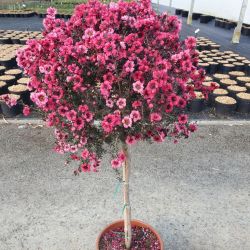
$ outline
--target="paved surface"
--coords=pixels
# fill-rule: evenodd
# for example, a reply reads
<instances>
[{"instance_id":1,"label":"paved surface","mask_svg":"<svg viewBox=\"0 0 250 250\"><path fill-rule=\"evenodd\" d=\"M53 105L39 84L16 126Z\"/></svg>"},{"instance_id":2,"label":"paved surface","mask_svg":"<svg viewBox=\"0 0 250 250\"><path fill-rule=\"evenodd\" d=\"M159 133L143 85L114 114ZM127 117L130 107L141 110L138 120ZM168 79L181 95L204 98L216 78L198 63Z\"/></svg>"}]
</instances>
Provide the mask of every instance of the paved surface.
<instances>
[{"instance_id":1,"label":"paved surface","mask_svg":"<svg viewBox=\"0 0 250 250\"><path fill-rule=\"evenodd\" d=\"M246 250L250 249L250 215L249 211L250 201L250 139L249 126L201 126L199 130L190 140L186 140L177 145L170 143L148 145L142 144L133 148L133 167L131 181L131 196L133 208L133 217L146 221L155 227L162 234L167 250ZM114 192L116 184L115 175L105 157L100 173L84 174L78 177L72 175L73 166L64 166L64 158L51 151L54 139L51 131L43 128L26 128L15 125L0 125L0 250L77 250L94 250L95 239L102 228L108 223L121 217L121 194L114 198Z\"/></svg>"}]
</instances>

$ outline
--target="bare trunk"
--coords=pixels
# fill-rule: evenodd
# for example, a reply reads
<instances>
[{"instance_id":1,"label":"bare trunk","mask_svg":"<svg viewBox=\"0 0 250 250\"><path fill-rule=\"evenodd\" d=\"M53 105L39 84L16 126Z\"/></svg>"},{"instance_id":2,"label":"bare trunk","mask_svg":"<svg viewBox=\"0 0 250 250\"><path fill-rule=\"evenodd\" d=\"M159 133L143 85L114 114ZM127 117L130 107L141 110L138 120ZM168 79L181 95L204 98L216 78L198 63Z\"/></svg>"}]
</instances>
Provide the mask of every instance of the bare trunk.
<instances>
[{"instance_id":1,"label":"bare trunk","mask_svg":"<svg viewBox=\"0 0 250 250\"><path fill-rule=\"evenodd\" d=\"M232 39L232 43L239 43L240 39L242 26L244 19L248 3L248 0L243 0L242 3L242 5L239 18L237 26L234 31L233 37Z\"/></svg>"},{"instance_id":2,"label":"bare trunk","mask_svg":"<svg viewBox=\"0 0 250 250\"><path fill-rule=\"evenodd\" d=\"M190 8L189 11L187 20L187 24L190 25L192 24L192 18L193 14L194 4L195 0L191 0Z\"/></svg>"},{"instance_id":3,"label":"bare trunk","mask_svg":"<svg viewBox=\"0 0 250 250\"><path fill-rule=\"evenodd\" d=\"M132 236L131 219L131 210L129 196L129 185L130 165L130 157L127 145L124 142L123 146L123 150L126 157L125 163L123 167L123 188L124 208L124 226L125 240L125 244L127 249L130 249L131 245Z\"/></svg>"}]
</instances>

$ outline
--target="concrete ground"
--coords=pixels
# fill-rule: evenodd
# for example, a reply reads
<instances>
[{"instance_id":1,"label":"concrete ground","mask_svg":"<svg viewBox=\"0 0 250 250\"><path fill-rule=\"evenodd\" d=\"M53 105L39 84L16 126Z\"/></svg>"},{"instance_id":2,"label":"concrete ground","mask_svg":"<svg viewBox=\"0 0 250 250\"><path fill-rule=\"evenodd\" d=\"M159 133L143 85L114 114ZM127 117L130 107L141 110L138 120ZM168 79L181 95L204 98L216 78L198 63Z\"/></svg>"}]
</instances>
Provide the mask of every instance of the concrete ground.
<instances>
[{"instance_id":1,"label":"concrete ground","mask_svg":"<svg viewBox=\"0 0 250 250\"><path fill-rule=\"evenodd\" d=\"M149 223L157 229L162 236L167 250L246 250L250 249L250 153L250 127L245 125L239 126L203 126L189 140L185 140L177 145L167 142L163 144L151 145L143 144L133 147L132 154L131 198L133 217ZM51 150L54 140L52 130L34 126L2 125L0 130L0 250L94 250L96 237L102 228L107 224L121 217L122 210L121 197L121 191L115 198L114 193L117 182L115 175L105 157L100 173L83 174L78 177L73 176L73 166L64 166L64 156L55 154Z\"/></svg>"}]
</instances>

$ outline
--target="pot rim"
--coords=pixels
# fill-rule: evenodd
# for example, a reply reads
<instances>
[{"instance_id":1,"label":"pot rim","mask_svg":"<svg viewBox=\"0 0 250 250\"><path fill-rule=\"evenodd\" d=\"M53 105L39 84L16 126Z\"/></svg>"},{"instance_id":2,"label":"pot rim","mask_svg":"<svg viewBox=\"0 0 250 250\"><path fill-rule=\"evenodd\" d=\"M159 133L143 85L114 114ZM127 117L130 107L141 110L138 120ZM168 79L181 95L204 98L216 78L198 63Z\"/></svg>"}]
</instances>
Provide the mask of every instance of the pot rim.
<instances>
[{"instance_id":1,"label":"pot rim","mask_svg":"<svg viewBox=\"0 0 250 250\"><path fill-rule=\"evenodd\" d=\"M150 225L140 220L134 219L131 220L131 225L133 226L135 225L143 227L150 229L150 231L154 233L159 241L161 250L164 250L164 245L162 240L158 232ZM104 233L105 232L114 228L118 227L123 226L124 220L117 220L109 224L100 232L96 241L96 250L99 250L99 245L101 238Z\"/></svg>"}]
</instances>

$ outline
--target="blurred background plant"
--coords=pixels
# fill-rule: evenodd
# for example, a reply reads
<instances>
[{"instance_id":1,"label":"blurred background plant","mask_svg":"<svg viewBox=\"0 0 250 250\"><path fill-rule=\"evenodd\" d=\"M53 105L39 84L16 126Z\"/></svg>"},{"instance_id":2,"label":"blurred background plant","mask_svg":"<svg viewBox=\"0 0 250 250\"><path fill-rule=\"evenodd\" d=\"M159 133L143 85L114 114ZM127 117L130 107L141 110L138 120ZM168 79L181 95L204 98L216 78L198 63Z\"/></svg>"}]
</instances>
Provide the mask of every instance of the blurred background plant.
<instances>
[{"instance_id":1,"label":"blurred background plant","mask_svg":"<svg viewBox=\"0 0 250 250\"><path fill-rule=\"evenodd\" d=\"M48 7L52 6L53 7L57 8L59 14L60 13L71 14L73 11L74 7L78 4L87 2L87 0L1 0L0 3L0 10L30 10L34 11L38 13L45 13ZM110 0L104 0L101 2L110 2Z\"/></svg>"}]
</instances>

